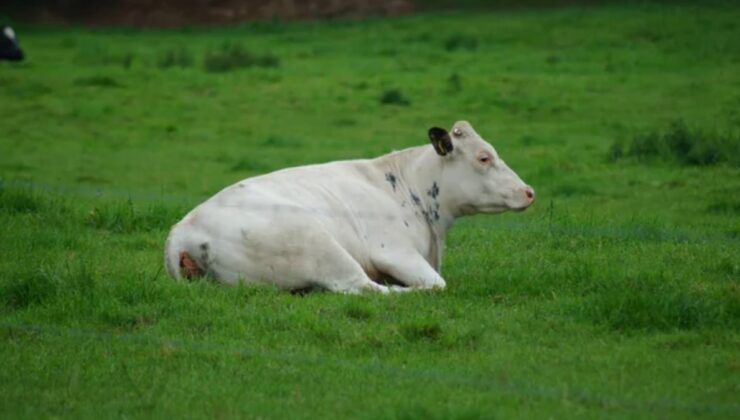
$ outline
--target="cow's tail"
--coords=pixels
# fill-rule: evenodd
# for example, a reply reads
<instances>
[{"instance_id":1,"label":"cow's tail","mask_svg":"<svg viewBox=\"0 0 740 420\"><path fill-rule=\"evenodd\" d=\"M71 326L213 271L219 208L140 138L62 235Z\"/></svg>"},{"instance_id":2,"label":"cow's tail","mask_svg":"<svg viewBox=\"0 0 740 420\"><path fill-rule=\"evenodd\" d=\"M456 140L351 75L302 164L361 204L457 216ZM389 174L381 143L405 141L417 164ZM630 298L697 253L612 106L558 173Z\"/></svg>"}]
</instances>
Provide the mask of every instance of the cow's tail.
<instances>
[{"instance_id":1,"label":"cow's tail","mask_svg":"<svg viewBox=\"0 0 740 420\"><path fill-rule=\"evenodd\" d=\"M165 250L164 261L166 269L170 276L178 280L195 278L204 276L207 271L207 265L208 255L207 242L202 234L194 229L189 225L181 222L172 227L165 244Z\"/></svg>"}]
</instances>

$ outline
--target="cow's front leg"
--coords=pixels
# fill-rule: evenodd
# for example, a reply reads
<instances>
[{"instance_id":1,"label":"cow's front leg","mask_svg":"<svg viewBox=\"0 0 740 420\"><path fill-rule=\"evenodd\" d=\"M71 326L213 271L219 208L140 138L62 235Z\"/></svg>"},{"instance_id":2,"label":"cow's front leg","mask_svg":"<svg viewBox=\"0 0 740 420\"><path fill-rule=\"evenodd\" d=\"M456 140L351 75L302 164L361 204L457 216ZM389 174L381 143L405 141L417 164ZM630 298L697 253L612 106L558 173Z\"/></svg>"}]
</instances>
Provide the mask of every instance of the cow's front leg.
<instances>
[{"instance_id":1,"label":"cow's front leg","mask_svg":"<svg viewBox=\"0 0 740 420\"><path fill-rule=\"evenodd\" d=\"M378 270L390 276L409 287L422 289L441 288L445 288L446 284L444 280L439 274L422 256L415 252L400 252L398 253L384 253L373 258L373 262Z\"/></svg>"}]
</instances>

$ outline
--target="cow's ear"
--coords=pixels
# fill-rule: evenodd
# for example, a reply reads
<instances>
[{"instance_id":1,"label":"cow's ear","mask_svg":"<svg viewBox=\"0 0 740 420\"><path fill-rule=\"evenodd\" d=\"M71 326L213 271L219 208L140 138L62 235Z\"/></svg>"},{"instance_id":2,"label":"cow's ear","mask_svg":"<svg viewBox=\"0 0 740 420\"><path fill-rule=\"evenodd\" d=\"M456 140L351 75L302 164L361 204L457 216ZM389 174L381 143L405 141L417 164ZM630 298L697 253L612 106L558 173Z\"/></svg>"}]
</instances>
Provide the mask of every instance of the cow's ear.
<instances>
[{"instance_id":1,"label":"cow's ear","mask_svg":"<svg viewBox=\"0 0 740 420\"><path fill-rule=\"evenodd\" d=\"M445 129L437 127L433 127L429 129L428 134L431 142L435 150L439 155L444 156L453 151L453 147L452 141L449 134Z\"/></svg>"}]
</instances>

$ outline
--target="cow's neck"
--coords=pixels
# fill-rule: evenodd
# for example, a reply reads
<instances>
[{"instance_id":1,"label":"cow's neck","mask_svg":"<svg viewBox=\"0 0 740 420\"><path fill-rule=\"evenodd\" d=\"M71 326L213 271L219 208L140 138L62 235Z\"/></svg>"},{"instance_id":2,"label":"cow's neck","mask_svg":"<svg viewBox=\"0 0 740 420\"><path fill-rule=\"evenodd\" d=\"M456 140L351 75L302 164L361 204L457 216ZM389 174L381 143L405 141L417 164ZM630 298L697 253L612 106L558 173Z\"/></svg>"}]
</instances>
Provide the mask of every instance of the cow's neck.
<instances>
[{"instance_id":1,"label":"cow's neck","mask_svg":"<svg viewBox=\"0 0 740 420\"><path fill-rule=\"evenodd\" d=\"M426 146L408 149L388 155L383 163L386 180L392 180L395 176L393 197L403 206L412 206L415 215L423 225L427 226L430 237L431 249L429 260L436 269L440 267L445 237L455 218L455 209L451 207L445 197L443 187L446 183L441 182L444 168L442 159L436 154L431 146Z\"/></svg>"}]
</instances>

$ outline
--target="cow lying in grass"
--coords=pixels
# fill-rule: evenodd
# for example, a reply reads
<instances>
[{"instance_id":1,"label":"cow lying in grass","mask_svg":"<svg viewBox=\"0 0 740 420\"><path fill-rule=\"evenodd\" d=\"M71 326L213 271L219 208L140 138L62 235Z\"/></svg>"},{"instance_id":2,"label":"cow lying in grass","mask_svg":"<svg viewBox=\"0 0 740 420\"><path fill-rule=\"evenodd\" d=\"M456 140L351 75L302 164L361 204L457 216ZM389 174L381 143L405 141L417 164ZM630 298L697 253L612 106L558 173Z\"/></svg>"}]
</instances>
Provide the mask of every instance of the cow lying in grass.
<instances>
[{"instance_id":1,"label":"cow lying in grass","mask_svg":"<svg viewBox=\"0 0 740 420\"><path fill-rule=\"evenodd\" d=\"M15 33L11 27L4 27L0 33L0 60L17 61L22 61L24 57L23 53L18 43Z\"/></svg>"},{"instance_id":2,"label":"cow lying in grass","mask_svg":"<svg viewBox=\"0 0 740 420\"><path fill-rule=\"evenodd\" d=\"M451 132L436 127L428 130L432 146L414 147L369 160L352 160L291 168L244 180L226 188L194 209L172 228L165 246L165 264L170 275L177 279L205 276L230 284L240 281L269 283L288 290L319 288L348 293L371 291L385 292L446 287L439 273L445 236L456 218L479 213L498 213L510 210L525 210L534 200L534 192L498 156L493 147L481 138L467 122L456 122Z\"/></svg>"}]
</instances>

